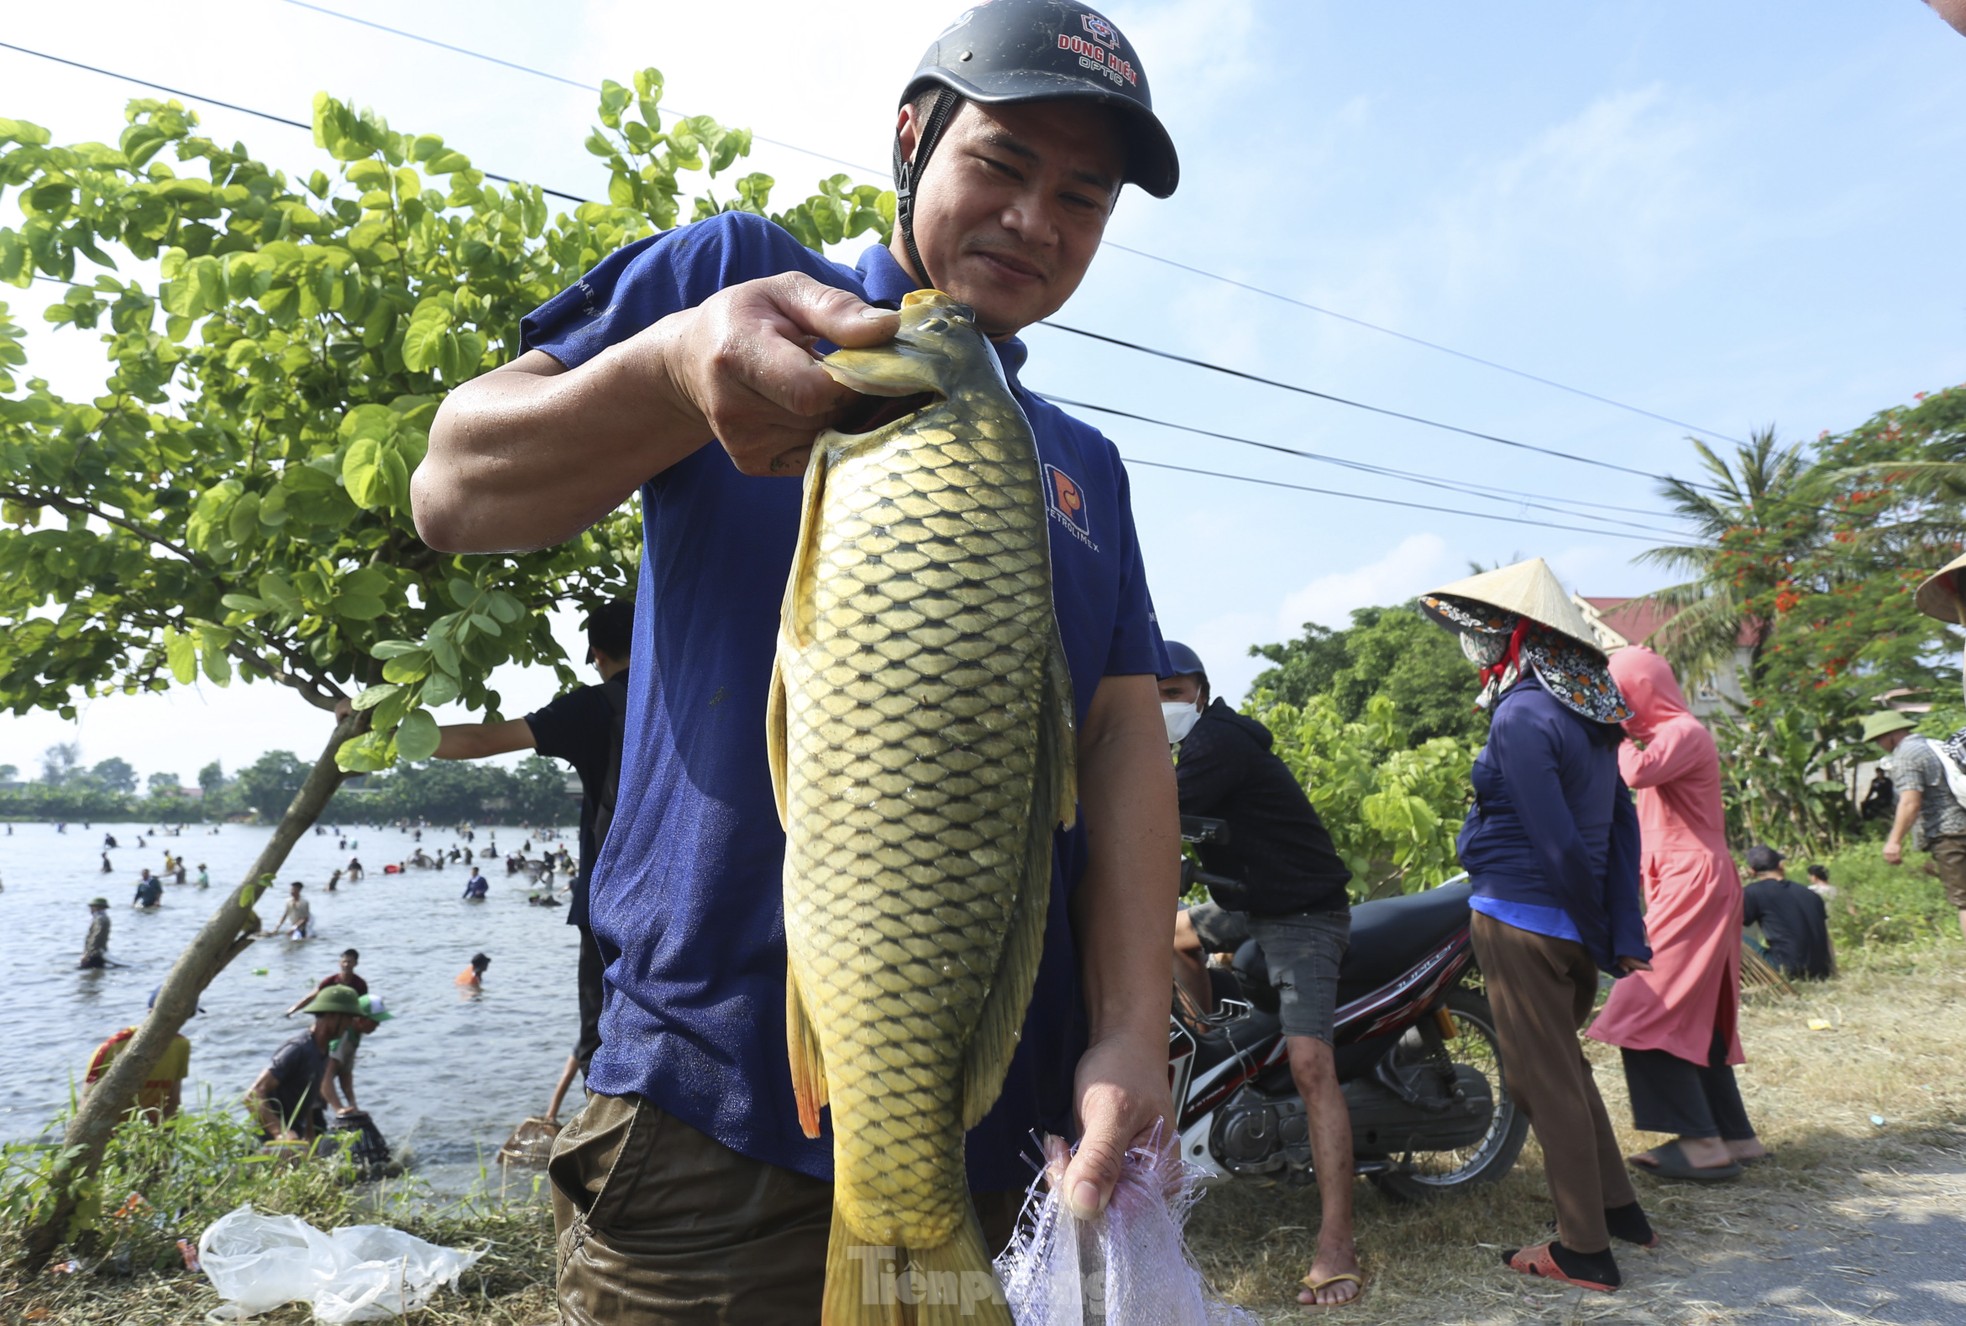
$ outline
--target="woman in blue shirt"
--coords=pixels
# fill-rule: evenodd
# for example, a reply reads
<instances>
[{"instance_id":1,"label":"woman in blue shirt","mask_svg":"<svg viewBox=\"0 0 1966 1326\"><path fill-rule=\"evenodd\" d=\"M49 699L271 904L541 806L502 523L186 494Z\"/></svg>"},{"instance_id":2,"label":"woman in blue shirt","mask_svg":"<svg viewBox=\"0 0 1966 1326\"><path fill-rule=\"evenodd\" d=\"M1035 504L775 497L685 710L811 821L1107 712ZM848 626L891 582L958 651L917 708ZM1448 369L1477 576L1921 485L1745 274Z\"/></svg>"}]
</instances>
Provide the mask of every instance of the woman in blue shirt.
<instances>
[{"instance_id":1,"label":"woman in blue shirt","mask_svg":"<svg viewBox=\"0 0 1966 1326\"><path fill-rule=\"evenodd\" d=\"M1473 887L1472 937L1493 1009L1508 1088L1533 1121L1558 1219L1557 1239L1504 1253L1504 1264L1517 1271L1607 1292L1621 1284L1610 1237L1649 1246L1656 1240L1631 1186L1615 1136L1576 1035L1595 1005L1600 970L1615 976L1647 968L1650 955L1639 907L1639 835L1632 799L1618 776L1617 748L1628 712L1587 623L1540 558L1459 581L1420 599L1423 612L1459 635L1465 654L1481 668L1480 706L1493 708L1489 742L1472 767L1475 802L1456 845Z\"/></svg>"}]
</instances>

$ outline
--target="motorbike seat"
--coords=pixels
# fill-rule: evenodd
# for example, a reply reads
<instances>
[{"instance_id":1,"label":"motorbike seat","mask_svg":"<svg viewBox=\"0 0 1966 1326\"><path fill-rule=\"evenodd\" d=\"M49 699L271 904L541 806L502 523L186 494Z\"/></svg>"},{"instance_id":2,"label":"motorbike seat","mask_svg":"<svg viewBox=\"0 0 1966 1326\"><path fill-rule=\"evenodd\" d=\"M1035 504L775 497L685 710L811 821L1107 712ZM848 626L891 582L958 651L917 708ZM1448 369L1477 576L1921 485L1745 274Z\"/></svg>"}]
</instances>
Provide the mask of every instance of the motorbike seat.
<instances>
[{"instance_id":1,"label":"motorbike seat","mask_svg":"<svg viewBox=\"0 0 1966 1326\"><path fill-rule=\"evenodd\" d=\"M1419 963L1423 956L1469 925L1471 885L1464 879L1421 892L1365 902L1352 907L1351 941L1340 971L1340 1001L1393 981Z\"/></svg>"}]
</instances>

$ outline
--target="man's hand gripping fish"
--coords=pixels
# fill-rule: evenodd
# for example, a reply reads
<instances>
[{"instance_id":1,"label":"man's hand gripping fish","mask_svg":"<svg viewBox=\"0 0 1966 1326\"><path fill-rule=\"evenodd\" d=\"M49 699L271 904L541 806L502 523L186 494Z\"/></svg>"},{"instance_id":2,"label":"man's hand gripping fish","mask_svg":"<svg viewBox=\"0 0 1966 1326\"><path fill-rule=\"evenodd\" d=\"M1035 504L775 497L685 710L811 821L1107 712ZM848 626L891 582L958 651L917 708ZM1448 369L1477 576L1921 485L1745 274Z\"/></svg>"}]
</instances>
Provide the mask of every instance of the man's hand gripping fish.
<instances>
[{"instance_id":1,"label":"man's hand gripping fish","mask_svg":"<svg viewBox=\"0 0 1966 1326\"><path fill-rule=\"evenodd\" d=\"M832 1106L835 1191L822 1320L828 1326L892 1323L1010 1326L966 1186L962 1139L996 1100L1023 1024L1043 946L1055 826L1072 821L1076 796L1071 683L1054 616L1046 515L1035 439L969 309L937 291L905 298L897 338L886 346L836 351L822 363L838 381L867 395L934 398L917 410L864 434L822 433L806 470L802 527L784 603L768 721L771 767L787 837L784 883L790 1065L803 1130L817 1138L822 1106Z\"/></svg>"}]
</instances>

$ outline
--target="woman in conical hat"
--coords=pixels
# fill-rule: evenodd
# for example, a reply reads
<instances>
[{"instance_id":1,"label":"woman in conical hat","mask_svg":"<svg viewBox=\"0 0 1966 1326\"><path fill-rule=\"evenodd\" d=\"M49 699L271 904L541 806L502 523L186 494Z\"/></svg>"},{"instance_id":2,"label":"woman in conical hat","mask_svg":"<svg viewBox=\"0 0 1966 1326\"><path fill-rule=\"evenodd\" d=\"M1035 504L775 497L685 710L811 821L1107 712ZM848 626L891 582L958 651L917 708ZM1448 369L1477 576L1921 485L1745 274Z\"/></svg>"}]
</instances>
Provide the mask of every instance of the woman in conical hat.
<instances>
[{"instance_id":1,"label":"woman in conical hat","mask_svg":"<svg viewBox=\"0 0 1966 1326\"><path fill-rule=\"evenodd\" d=\"M1517 1271L1601 1291L1615 1290L1622 1278L1609 1244L1613 1237L1648 1246L1656 1239L1640 1205L1576 1034L1594 1006L1600 969L1618 977L1650 965L1638 895L1639 836L1636 814L1618 772L1619 725L1631 715L1586 620L1540 558L1464 579L1420 598L1425 614L1458 634L1464 651L1481 670L1480 703L1493 711L1489 742L1473 765L1474 804L1456 846L1473 888L1472 938L1494 1012L1507 1086L1526 1109L1545 1155L1546 1176L1559 1216L1556 1240L1503 1253L1504 1264Z\"/></svg>"},{"instance_id":2,"label":"woman in conical hat","mask_svg":"<svg viewBox=\"0 0 1966 1326\"><path fill-rule=\"evenodd\" d=\"M1966 555L1961 555L1926 579L1916 592L1915 603L1921 612L1950 626L1966 627L1966 575ZM1962 671L1962 683L1966 686L1966 671ZM1966 650L1962 651L1962 661L1966 663Z\"/></svg>"}]
</instances>

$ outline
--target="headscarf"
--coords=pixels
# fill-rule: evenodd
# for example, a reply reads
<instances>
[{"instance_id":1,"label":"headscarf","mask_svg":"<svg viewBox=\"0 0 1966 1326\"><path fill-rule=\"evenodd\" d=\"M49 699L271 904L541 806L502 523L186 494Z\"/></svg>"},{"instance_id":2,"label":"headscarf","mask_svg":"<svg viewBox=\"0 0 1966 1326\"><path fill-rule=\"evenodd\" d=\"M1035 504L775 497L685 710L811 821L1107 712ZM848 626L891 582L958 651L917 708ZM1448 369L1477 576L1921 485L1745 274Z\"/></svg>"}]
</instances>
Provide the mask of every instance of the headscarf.
<instances>
[{"instance_id":1,"label":"headscarf","mask_svg":"<svg viewBox=\"0 0 1966 1326\"><path fill-rule=\"evenodd\" d=\"M1473 600L1443 595L1425 595L1419 600L1424 611L1457 634L1464 654L1481 668L1477 706L1485 709L1526 674L1533 674L1553 699L1580 716L1602 724L1621 724L1633 716L1609 671L1605 655L1530 618Z\"/></svg>"}]
</instances>

